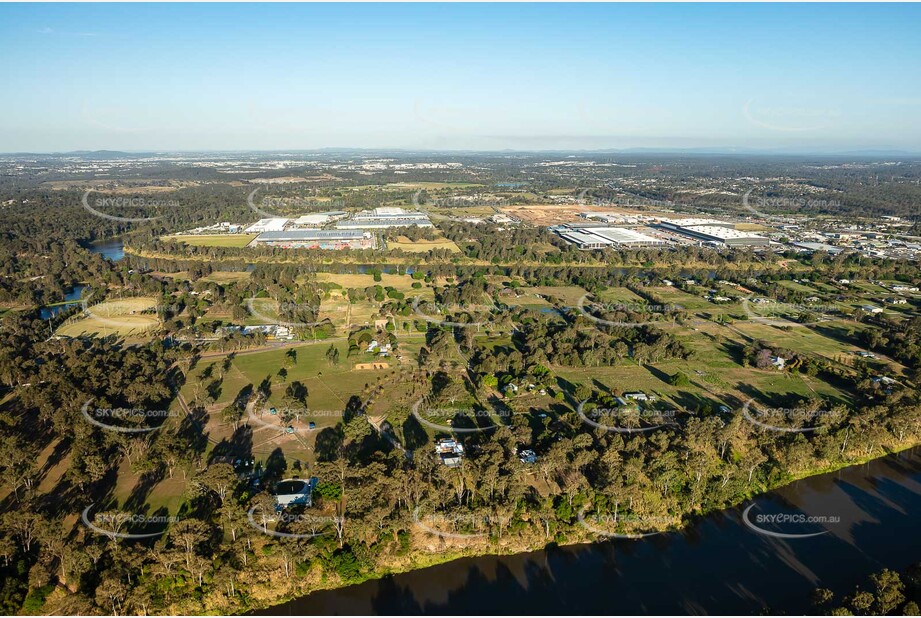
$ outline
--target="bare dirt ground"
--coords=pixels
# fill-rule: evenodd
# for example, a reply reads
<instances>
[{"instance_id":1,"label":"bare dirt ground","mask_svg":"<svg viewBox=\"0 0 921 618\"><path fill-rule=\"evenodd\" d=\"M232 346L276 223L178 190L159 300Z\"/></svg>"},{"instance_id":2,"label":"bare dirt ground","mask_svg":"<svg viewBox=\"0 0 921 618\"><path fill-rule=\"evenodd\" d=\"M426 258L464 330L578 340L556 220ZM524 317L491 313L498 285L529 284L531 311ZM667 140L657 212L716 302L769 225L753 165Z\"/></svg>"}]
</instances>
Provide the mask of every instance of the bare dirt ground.
<instances>
[{"instance_id":1,"label":"bare dirt ground","mask_svg":"<svg viewBox=\"0 0 921 618\"><path fill-rule=\"evenodd\" d=\"M380 369L385 369L389 367L389 363L359 363L354 366L355 370Z\"/></svg>"},{"instance_id":2,"label":"bare dirt ground","mask_svg":"<svg viewBox=\"0 0 921 618\"><path fill-rule=\"evenodd\" d=\"M649 211L639 211L608 205L602 205L571 203L573 204L533 204L506 206L499 208L502 213L518 218L527 223L538 226L543 226L580 221L579 214L584 212L615 213L630 215L665 216L674 216L674 213L660 213Z\"/></svg>"}]
</instances>

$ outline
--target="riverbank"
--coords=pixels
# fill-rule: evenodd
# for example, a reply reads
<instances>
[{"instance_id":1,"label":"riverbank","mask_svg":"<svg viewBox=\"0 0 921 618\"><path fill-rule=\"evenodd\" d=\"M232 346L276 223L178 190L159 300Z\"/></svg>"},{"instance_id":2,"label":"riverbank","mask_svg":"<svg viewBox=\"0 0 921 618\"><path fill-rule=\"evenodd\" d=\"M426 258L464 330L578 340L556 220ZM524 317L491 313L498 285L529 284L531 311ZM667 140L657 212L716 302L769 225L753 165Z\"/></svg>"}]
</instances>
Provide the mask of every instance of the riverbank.
<instances>
[{"instance_id":1,"label":"riverbank","mask_svg":"<svg viewBox=\"0 0 921 618\"><path fill-rule=\"evenodd\" d=\"M469 547L448 547L447 543L442 543L442 551L430 554L418 554L402 564L391 564L375 573L369 573L353 581L345 582L329 579L287 594L271 605L259 607L250 607L247 611L270 616L273 608L298 603L319 593L347 590L400 576L409 576L418 571L436 568L444 568L452 563L484 559L500 560L517 556L525 556L552 551L572 551L604 545L612 541L600 539L576 522L555 540L536 544L531 540L508 538L504 544L470 542ZM764 500L772 494L779 493L804 481L808 482L840 473L847 470L857 470L866 465L899 457L914 450L921 450L918 445L906 445L901 449L882 454L878 457L862 458L827 467L787 479L779 484L742 497L737 501L709 511L683 514L681 527L659 530L660 534L649 538L654 539L686 534L688 530L704 525L715 518L720 519L737 510L747 502ZM647 544L654 541L643 539L616 540L621 544ZM921 552L916 558L921 559Z\"/></svg>"},{"instance_id":2,"label":"riverbank","mask_svg":"<svg viewBox=\"0 0 921 618\"><path fill-rule=\"evenodd\" d=\"M343 613L496 613L500 614L597 613L633 614L674 613L757 613L768 608L773 612L809 613L809 595L817 586L847 592L871 573L884 568L904 569L921 558L921 537L914 532L921 509L921 449L915 448L792 482L754 499L758 509L780 507L812 514L837 514L843 524L829 527L829 534L807 539L778 539L756 533L742 523L742 510L736 506L690 521L679 531L646 539L555 546L513 556L464 557L417 571L389 575L346 588L314 592L308 596L255 612L261 615Z\"/></svg>"},{"instance_id":3,"label":"riverbank","mask_svg":"<svg viewBox=\"0 0 921 618\"><path fill-rule=\"evenodd\" d=\"M344 251L334 257L328 255L317 260L315 251L291 249L285 257L277 255L268 256L242 252L238 255L223 255L218 258L189 253L155 251L131 247L126 244L123 252L139 258L174 261L207 263L217 267L224 263L233 264L243 262L254 264L306 264L318 267L356 266L367 265L386 267L426 267L439 266L446 267L543 268L551 269L566 268L607 269L611 268L628 270L674 272L675 264L668 263L650 264L645 262L615 263L600 261L577 261L553 263L530 260L518 260L514 262L496 263L489 260L455 256L435 262L418 253L403 256L385 255L370 256L349 254ZM682 262L682 271L692 272L720 270L741 271L749 268L756 263L728 262L715 264L704 262ZM765 272L792 272L786 262L757 262L758 269ZM804 265L796 263L800 266L793 271L807 270Z\"/></svg>"}]
</instances>

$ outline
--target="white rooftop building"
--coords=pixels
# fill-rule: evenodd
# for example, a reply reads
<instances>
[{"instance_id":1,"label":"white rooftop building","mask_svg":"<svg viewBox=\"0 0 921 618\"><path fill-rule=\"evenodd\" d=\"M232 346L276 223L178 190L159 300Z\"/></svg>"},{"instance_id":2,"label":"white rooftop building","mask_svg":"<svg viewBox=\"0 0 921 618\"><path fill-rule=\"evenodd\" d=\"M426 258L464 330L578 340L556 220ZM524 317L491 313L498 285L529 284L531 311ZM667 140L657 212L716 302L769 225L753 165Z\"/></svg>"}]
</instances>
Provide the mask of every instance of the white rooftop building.
<instances>
[{"instance_id":1,"label":"white rooftop building","mask_svg":"<svg viewBox=\"0 0 921 618\"><path fill-rule=\"evenodd\" d=\"M568 242L575 245L582 250L588 250L619 246L625 247L663 246L668 243L664 240L650 236L629 228L609 227L590 224L565 224L551 228L555 233Z\"/></svg>"},{"instance_id":2,"label":"white rooftop building","mask_svg":"<svg viewBox=\"0 0 921 618\"><path fill-rule=\"evenodd\" d=\"M283 231L290 220L286 218L264 218L249 226L245 230L246 233L259 233L268 232Z\"/></svg>"},{"instance_id":3,"label":"white rooftop building","mask_svg":"<svg viewBox=\"0 0 921 618\"><path fill-rule=\"evenodd\" d=\"M338 222L336 227L341 229L362 228L380 228L416 226L421 227L434 227L425 212L409 211L396 207L379 207L372 210L357 213L349 219Z\"/></svg>"}]
</instances>

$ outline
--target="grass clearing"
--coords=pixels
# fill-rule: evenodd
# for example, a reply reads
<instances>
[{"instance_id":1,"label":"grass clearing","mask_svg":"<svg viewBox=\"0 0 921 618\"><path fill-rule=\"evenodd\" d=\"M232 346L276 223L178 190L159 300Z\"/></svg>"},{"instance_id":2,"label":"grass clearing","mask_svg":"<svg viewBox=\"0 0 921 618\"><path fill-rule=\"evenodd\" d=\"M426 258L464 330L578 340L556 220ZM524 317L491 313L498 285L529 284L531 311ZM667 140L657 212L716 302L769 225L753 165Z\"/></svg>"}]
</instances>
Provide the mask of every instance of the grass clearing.
<instances>
[{"instance_id":1,"label":"grass clearing","mask_svg":"<svg viewBox=\"0 0 921 618\"><path fill-rule=\"evenodd\" d=\"M400 336L397 353L386 359L363 351L348 357L348 343L343 340L309 343L288 348L240 355L235 358L223 376L219 377L223 358L205 358L190 371L181 392L188 402L204 397L209 416L206 427L210 443L215 444L232 437L232 426L222 419L221 412L248 385L257 386L267 379L271 382L269 399L253 413L255 418L248 421L252 432L252 453L257 460L263 459L279 447L290 461L295 458L308 463L314 460L316 436L319 432L340 422L349 399L379 385L398 385L406 383L400 377L402 368L415 366L415 359L424 337L420 335ZM279 415L271 415L270 408L282 410L291 406L285 399L286 388L292 381L300 381L308 390L307 409L292 422L295 432L287 433ZM393 407L394 401L389 388L376 398L377 409L385 411ZM336 366L327 360L326 353L331 344L340 352L340 363ZM374 363L386 363L388 367L372 369L362 367ZM291 361L287 355L288 351L294 351L295 360ZM315 423L315 429L309 430L309 422ZM287 375L278 375L283 367Z\"/></svg>"},{"instance_id":2,"label":"grass clearing","mask_svg":"<svg viewBox=\"0 0 921 618\"><path fill-rule=\"evenodd\" d=\"M645 304L646 300L625 287L613 287L600 292L597 296L603 301L615 303L633 304Z\"/></svg>"},{"instance_id":3,"label":"grass clearing","mask_svg":"<svg viewBox=\"0 0 921 618\"><path fill-rule=\"evenodd\" d=\"M241 248L247 246L258 234L204 234L202 235L183 235L163 236L160 240L179 242L190 246L207 247L222 247Z\"/></svg>"},{"instance_id":4,"label":"grass clearing","mask_svg":"<svg viewBox=\"0 0 921 618\"><path fill-rule=\"evenodd\" d=\"M375 281L373 274L347 274L325 273L316 273L315 278L318 282L336 283L346 289L352 288L363 289L379 285L384 288L391 287L401 292L419 292L430 285L426 282L414 279L408 275L403 275L383 273L380 275L381 281ZM413 289L412 284L418 281L424 286L418 289Z\"/></svg>"},{"instance_id":5,"label":"grass clearing","mask_svg":"<svg viewBox=\"0 0 921 618\"><path fill-rule=\"evenodd\" d=\"M57 335L69 337L116 335L122 337L138 337L151 331L159 325L160 321L155 312L157 301L154 297L135 297L131 298L107 300L92 306L81 316L65 323L57 330Z\"/></svg>"},{"instance_id":6,"label":"grass clearing","mask_svg":"<svg viewBox=\"0 0 921 618\"><path fill-rule=\"evenodd\" d=\"M387 241L387 247L390 249L398 249L413 253L426 253L432 250L441 249L456 253L461 251L454 242L446 238L440 238L433 240L424 240L412 241L404 236L399 236L397 241Z\"/></svg>"},{"instance_id":7,"label":"grass clearing","mask_svg":"<svg viewBox=\"0 0 921 618\"><path fill-rule=\"evenodd\" d=\"M522 291L540 295L549 298L559 299L566 306L576 306L581 298L588 293L586 290L578 286L540 286L536 287L521 288Z\"/></svg>"}]
</instances>

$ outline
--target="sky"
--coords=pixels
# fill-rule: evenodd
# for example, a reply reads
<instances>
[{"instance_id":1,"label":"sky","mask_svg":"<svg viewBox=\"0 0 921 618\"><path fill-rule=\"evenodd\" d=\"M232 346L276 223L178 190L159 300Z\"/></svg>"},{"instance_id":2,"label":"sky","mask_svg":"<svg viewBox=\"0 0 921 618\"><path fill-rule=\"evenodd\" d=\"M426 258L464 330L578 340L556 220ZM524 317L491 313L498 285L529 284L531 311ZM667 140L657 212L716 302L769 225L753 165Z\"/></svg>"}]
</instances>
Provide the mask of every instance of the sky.
<instances>
[{"instance_id":1,"label":"sky","mask_svg":"<svg viewBox=\"0 0 921 618\"><path fill-rule=\"evenodd\" d=\"M0 152L43 152L102 149L131 151L270 150L345 148L464 150L566 150L703 148L803 152L839 152L876 149L921 152L921 5L825 4L0 4Z\"/></svg>"}]
</instances>

